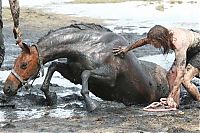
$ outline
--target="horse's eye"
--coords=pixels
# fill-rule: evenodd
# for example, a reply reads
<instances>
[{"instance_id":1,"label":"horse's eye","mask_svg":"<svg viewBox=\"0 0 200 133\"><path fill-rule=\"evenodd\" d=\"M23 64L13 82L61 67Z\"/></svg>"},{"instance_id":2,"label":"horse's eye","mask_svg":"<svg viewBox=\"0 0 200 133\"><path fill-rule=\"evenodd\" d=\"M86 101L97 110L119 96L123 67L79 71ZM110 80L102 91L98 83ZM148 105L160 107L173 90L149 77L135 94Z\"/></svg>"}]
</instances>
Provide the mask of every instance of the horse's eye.
<instances>
[{"instance_id":1,"label":"horse's eye","mask_svg":"<svg viewBox=\"0 0 200 133\"><path fill-rule=\"evenodd\" d=\"M26 69L27 67L27 63L25 62L21 64L20 68L22 69Z\"/></svg>"}]
</instances>

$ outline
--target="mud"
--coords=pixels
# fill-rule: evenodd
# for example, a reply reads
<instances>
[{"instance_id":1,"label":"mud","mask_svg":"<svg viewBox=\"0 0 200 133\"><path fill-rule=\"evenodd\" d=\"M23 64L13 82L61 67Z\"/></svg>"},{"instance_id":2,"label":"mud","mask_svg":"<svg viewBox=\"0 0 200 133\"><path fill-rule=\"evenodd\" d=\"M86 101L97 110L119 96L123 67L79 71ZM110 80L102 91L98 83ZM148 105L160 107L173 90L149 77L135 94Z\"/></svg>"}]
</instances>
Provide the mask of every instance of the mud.
<instances>
[{"instance_id":1,"label":"mud","mask_svg":"<svg viewBox=\"0 0 200 133\"><path fill-rule=\"evenodd\" d=\"M83 99L80 95L80 89L75 87L67 88L54 84L50 85L50 90L56 92L58 96L57 105L51 107L47 106L43 94L40 90L40 83L39 85L35 85L28 91L21 89L17 95L9 98L5 101L1 98L0 115L0 132L76 132L81 132L79 133L92 132L98 133L105 132L115 132L119 133L126 132L182 132L180 133L196 132L200 132L200 103L193 100L184 89L181 94L181 105L179 110L170 112L162 112L158 113L141 111L145 105L135 105L128 107L124 106L123 104L109 101L103 101L95 97L94 98L98 100L100 107L93 112L89 113L86 111ZM22 9L21 14L20 26L22 30L24 39L26 42L31 43L37 42L37 39L44 35L50 30L65 26L75 22L93 22L104 25L103 20L97 20L90 18L79 18L63 15L49 14L29 9ZM2 70L11 68L15 57L16 57L20 50L15 44L11 31L12 27L11 15L10 17L8 9L3 9L4 17L4 35L6 47L6 55L4 64ZM134 51L137 57L141 57L141 56L158 54L161 52L149 46L145 46ZM136 33L123 33L121 34L131 42L144 36ZM0 80L0 96L4 95L2 91L3 84ZM200 88L200 84L199 81L194 81L196 85Z\"/></svg>"}]
</instances>

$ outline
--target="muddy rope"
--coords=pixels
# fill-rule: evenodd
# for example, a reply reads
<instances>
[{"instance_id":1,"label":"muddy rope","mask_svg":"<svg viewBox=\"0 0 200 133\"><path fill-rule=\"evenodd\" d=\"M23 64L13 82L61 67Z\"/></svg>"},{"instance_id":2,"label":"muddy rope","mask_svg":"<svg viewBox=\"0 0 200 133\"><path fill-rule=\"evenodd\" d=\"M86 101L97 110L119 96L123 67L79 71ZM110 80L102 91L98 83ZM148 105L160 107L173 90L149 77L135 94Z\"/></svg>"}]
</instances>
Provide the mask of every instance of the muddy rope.
<instances>
[{"instance_id":1,"label":"muddy rope","mask_svg":"<svg viewBox=\"0 0 200 133\"><path fill-rule=\"evenodd\" d=\"M18 0L9 0L10 7L13 20L14 24L13 32L14 36L14 37L16 40L16 44L17 44L21 47L23 47L22 38L22 34L19 28L19 21L20 9Z\"/></svg>"},{"instance_id":2,"label":"muddy rope","mask_svg":"<svg viewBox=\"0 0 200 133\"><path fill-rule=\"evenodd\" d=\"M147 106L143 108L144 111L155 112L161 112L170 111L174 111L178 109L176 108L171 108L171 107L167 105L167 98L162 98L161 97L160 102L154 102Z\"/></svg>"},{"instance_id":3,"label":"muddy rope","mask_svg":"<svg viewBox=\"0 0 200 133\"><path fill-rule=\"evenodd\" d=\"M22 34L19 28L14 27L13 32L16 36L15 40L16 38L16 44L20 46L21 48L23 46L22 35Z\"/></svg>"}]
</instances>

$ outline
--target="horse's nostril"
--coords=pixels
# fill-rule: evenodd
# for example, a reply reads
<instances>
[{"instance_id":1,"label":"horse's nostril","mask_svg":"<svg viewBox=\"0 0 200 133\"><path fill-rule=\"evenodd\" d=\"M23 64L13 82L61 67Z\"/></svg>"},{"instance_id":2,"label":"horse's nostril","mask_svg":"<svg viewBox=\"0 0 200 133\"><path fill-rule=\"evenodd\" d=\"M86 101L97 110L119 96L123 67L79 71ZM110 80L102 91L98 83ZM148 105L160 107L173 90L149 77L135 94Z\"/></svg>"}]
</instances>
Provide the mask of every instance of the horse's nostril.
<instances>
[{"instance_id":1,"label":"horse's nostril","mask_svg":"<svg viewBox=\"0 0 200 133\"><path fill-rule=\"evenodd\" d=\"M12 96L16 94L17 92L15 88L16 87L14 87L11 85L5 85L3 91L4 91L4 95L5 94L8 96Z\"/></svg>"},{"instance_id":2,"label":"horse's nostril","mask_svg":"<svg viewBox=\"0 0 200 133\"><path fill-rule=\"evenodd\" d=\"M10 88L11 87L7 88L6 92L8 95L11 91Z\"/></svg>"},{"instance_id":3,"label":"horse's nostril","mask_svg":"<svg viewBox=\"0 0 200 133\"><path fill-rule=\"evenodd\" d=\"M11 85L7 86L4 88L4 92L5 94L9 94L11 91L11 86L9 86Z\"/></svg>"},{"instance_id":4,"label":"horse's nostril","mask_svg":"<svg viewBox=\"0 0 200 133\"><path fill-rule=\"evenodd\" d=\"M11 86L8 86L7 89L10 90L11 88Z\"/></svg>"}]
</instances>

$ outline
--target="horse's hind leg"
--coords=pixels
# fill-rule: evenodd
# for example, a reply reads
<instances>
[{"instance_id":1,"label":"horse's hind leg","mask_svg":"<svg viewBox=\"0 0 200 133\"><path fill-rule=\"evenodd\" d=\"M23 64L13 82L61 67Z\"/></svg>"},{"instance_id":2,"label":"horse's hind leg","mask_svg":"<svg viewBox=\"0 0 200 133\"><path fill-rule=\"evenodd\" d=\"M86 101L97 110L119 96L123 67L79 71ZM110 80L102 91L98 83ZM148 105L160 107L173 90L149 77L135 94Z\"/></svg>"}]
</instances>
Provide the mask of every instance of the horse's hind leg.
<instances>
[{"instance_id":1,"label":"horse's hind leg","mask_svg":"<svg viewBox=\"0 0 200 133\"><path fill-rule=\"evenodd\" d=\"M84 98L86 105L87 110L90 112L94 110L98 107L98 104L96 100L90 98L89 95L88 82L89 78L93 77L97 79L106 80L110 83L111 86L114 85L116 77L116 73L115 72L112 68L112 67L108 65L105 65L103 66L93 70L87 70L83 71L81 75L82 81L82 86L81 93Z\"/></svg>"},{"instance_id":2,"label":"horse's hind leg","mask_svg":"<svg viewBox=\"0 0 200 133\"><path fill-rule=\"evenodd\" d=\"M51 106L52 105L56 104L57 102L57 97L55 92L51 92L49 91L49 87L50 81L52 77L54 72L59 70L65 67L66 65L66 63L56 62L52 62L50 66L49 65L48 70L44 81L41 87L41 89L44 93L46 97L47 103L47 104Z\"/></svg>"}]
</instances>

